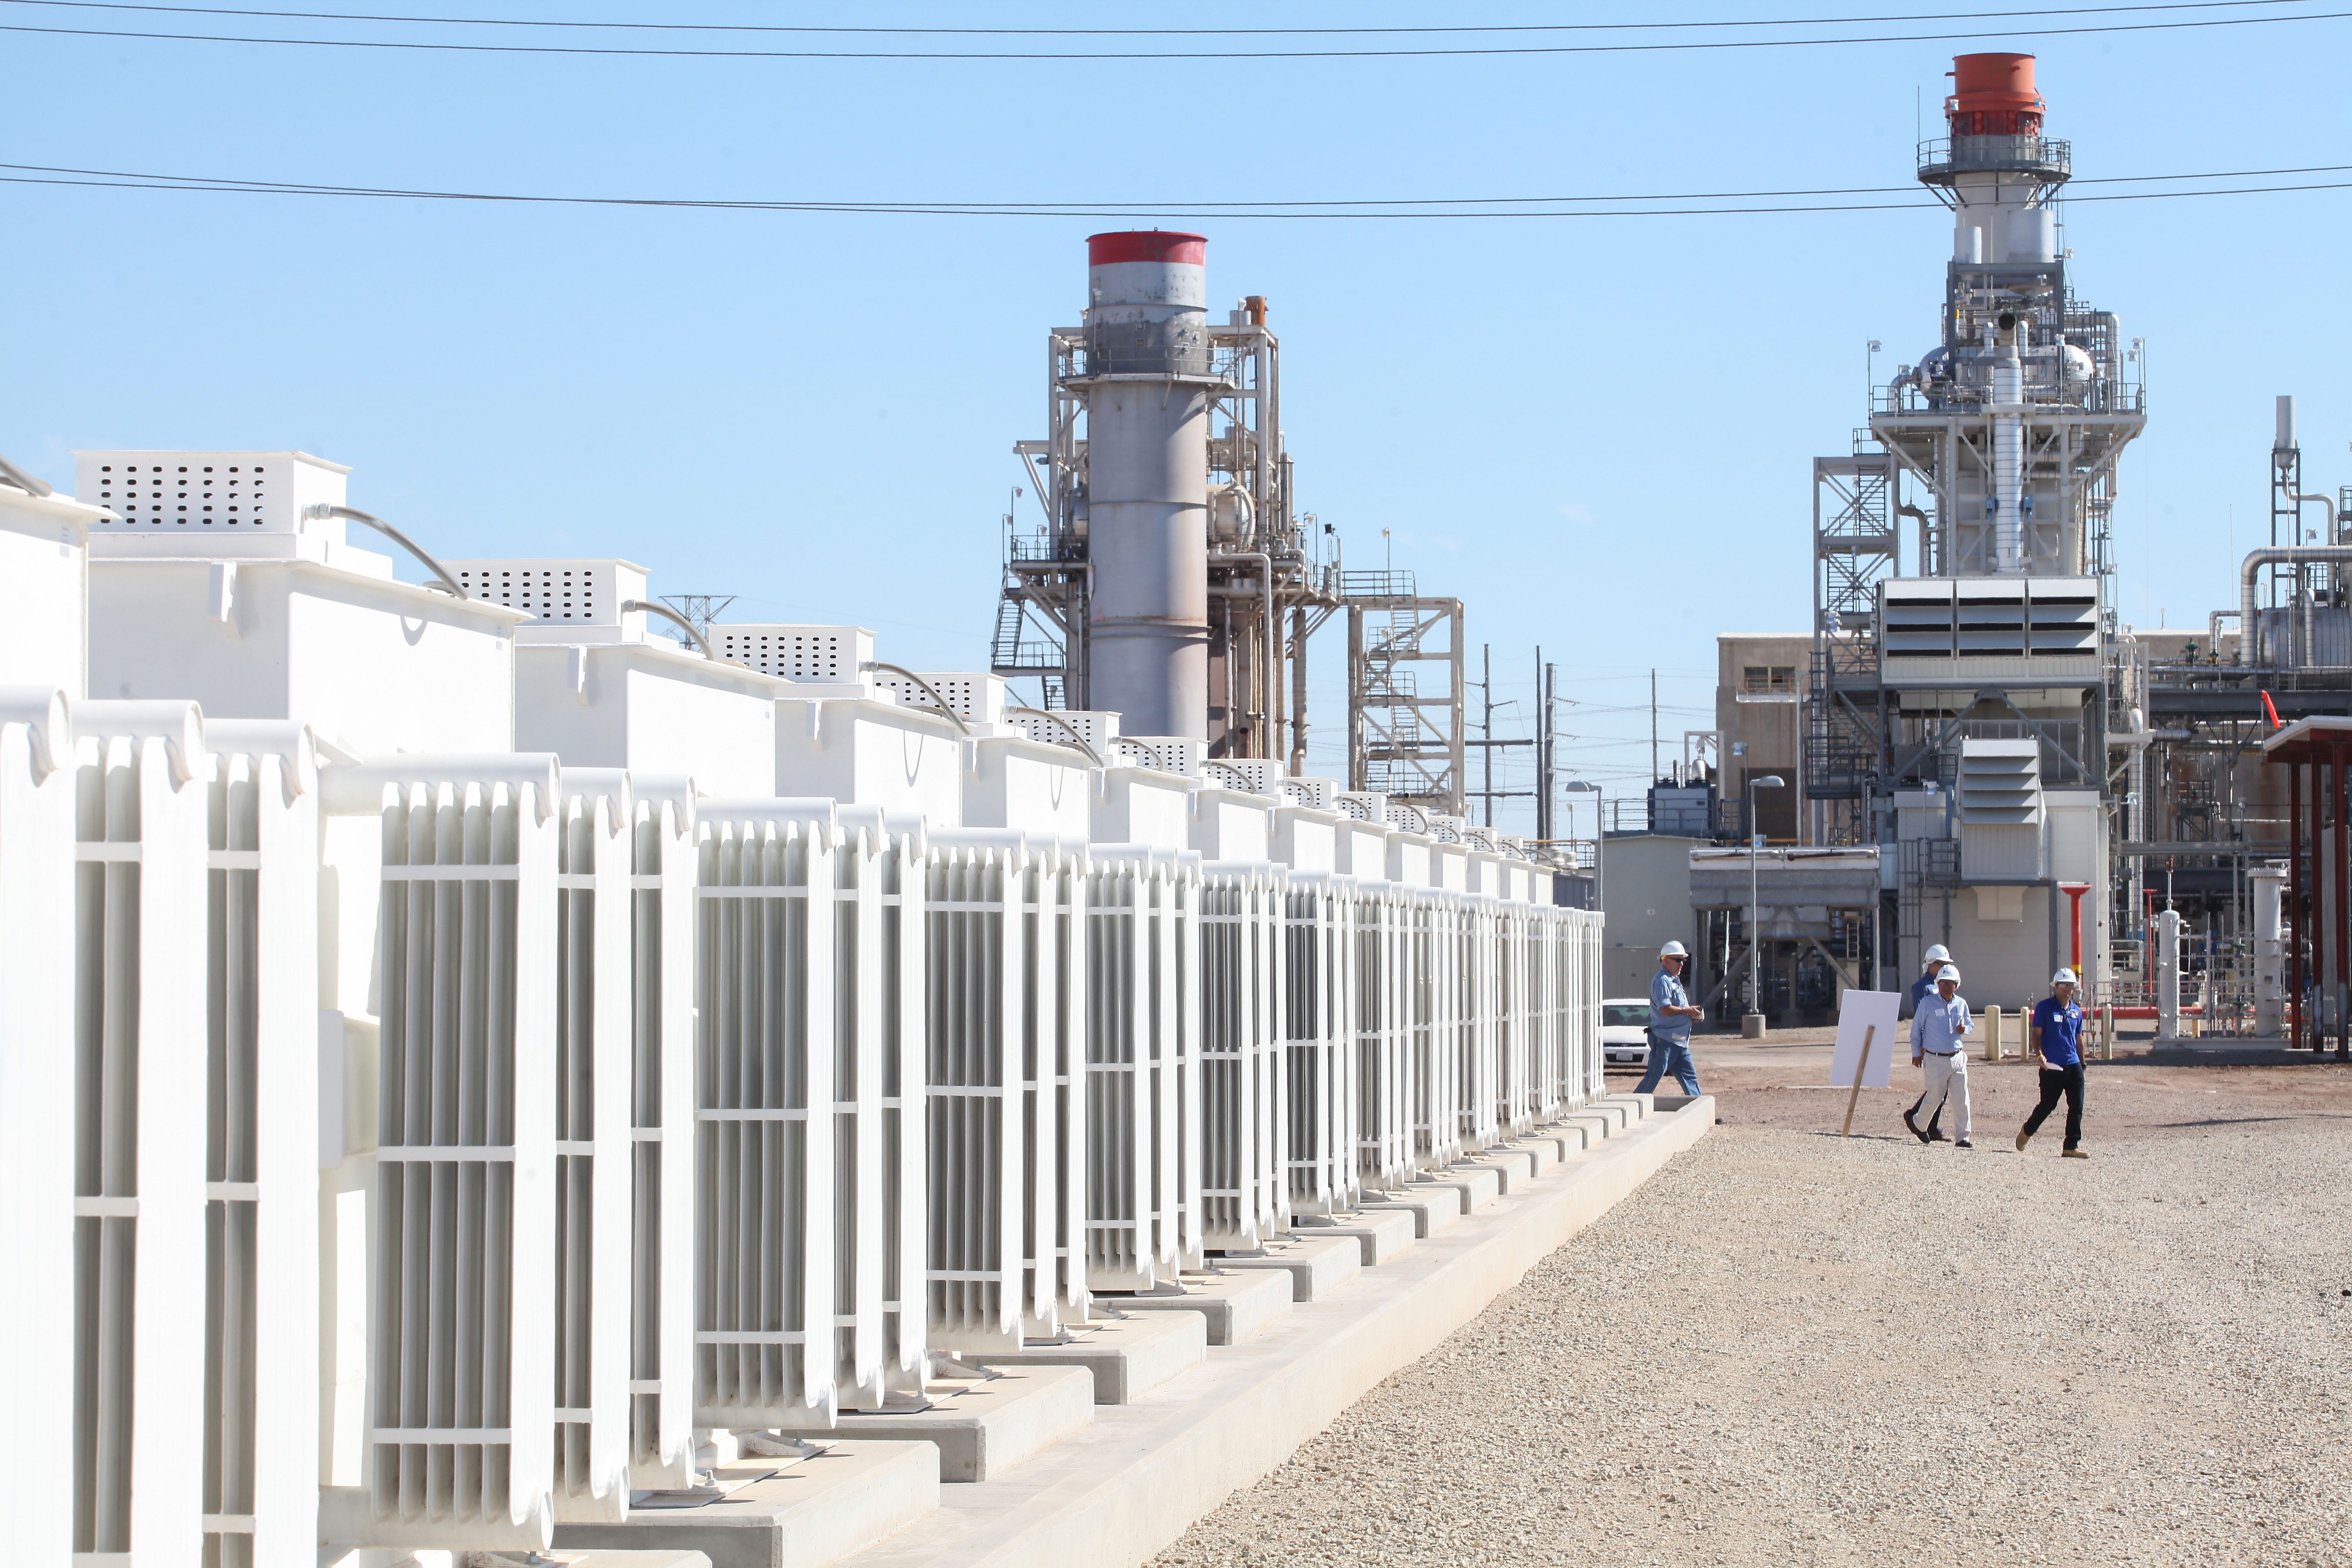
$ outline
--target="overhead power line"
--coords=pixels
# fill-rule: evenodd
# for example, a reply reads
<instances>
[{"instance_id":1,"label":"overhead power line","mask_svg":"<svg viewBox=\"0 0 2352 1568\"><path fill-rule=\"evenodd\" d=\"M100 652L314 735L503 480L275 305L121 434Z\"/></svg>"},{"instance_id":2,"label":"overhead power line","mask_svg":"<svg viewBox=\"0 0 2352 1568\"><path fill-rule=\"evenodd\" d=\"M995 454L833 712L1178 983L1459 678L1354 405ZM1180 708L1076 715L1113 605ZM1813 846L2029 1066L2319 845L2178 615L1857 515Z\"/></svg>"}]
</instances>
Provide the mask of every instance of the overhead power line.
<instances>
[{"instance_id":1,"label":"overhead power line","mask_svg":"<svg viewBox=\"0 0 2352 1568\"><path fill-rule=\"evenodd\" d=\"M1571 204L1619 201L1752 202L1792 196L1879 194L1874 191L1713 193L1700 195L1418 198L1345 203L1147 205L1137 203L971 203L576 195L379 187L1 163L0 183L89 188L391 200L781 213L969 217L1321 221L1737 216L1899 210L1941 210L1933 200L1614 208ZM2210 188L2113 192L2068 198L2085 203L2294 193L2352 188L2350 180ZM2352 164L2199 174L2108 177L2096 184L2278 178L2352 172Z\"/></svg>"},{"instance_id":2,"label":"overhead power line","mask_svg":"<svg viewBox=\"0 0 2352 1568\"><path fill-rule=\"evenodd\" d=\"M1982 22L2022 18L2262 8L2313 4L2315 0L2179 0L2156 4L1880 15L1702 20L1386 26L1077 27L856 26L664 22L433 16L135 4L126 0L0 0L6 4L58 9L335 22L611 31L699 32L803 36L1046 37L1549 36L1609 32L1721 30L1749 28L1901 24L1953 20Z\"/></svg>"},{"instance_id":3,"label":"overhead power line","mask_svg":"<svg viewBox=\"0 0 2352 1568\"><path fill-rule=\"evenodd\" d=\"M251 36L0 24L0 31L27 35L341 49L598 58L979 61L1107 61L1475 58L1803 48L1818 47L2050 37L2243 26L2347 19L2352 12L2300 13L1953 32L1923 32L1796 38L1683 39L1670 41L1393 47L1369 48L1224 48L1093 50L992 49L812 49L669 47ZM9 4L62 4L70 0L5 0ZM2215 5L2237 0L2208 0Z\"/></svg>"}]
</instances>

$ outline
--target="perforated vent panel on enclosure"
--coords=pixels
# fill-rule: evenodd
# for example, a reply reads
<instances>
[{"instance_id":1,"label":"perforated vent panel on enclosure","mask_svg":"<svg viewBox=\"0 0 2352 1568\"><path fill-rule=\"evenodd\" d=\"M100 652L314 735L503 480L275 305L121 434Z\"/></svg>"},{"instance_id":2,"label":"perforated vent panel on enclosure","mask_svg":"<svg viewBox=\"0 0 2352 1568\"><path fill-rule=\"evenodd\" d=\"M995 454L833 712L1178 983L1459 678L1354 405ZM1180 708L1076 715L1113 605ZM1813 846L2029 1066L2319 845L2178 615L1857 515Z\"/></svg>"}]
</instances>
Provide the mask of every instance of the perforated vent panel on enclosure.
<instances>
[{"instance_id":1,"label":"perforated vent panel on enclosure","mask_svg":"<svg viewBox=\"0 0 2352 1568\"><path fill-rule=\"evenodd\" d=\"M712 625L707 633L719 659L740 664L759 672L789 679L825 682L845 682L857 680L862 665L872 658L872 633L855 626L747 625Z\"/></svg>"},{"instance_id":2,"label":"perforated vent panel on enclosure","mask_svg":"<svg viewBox=\"0 0 2352 1568\"><path fill-rule=\"evenodd\" d=\"M81 498L116 512L116 519L93 521L92 531L213 530L218 531L291 531L297 519L290 458L257 458L245 454L156 453L89 454L78 479Z\"/></svg>"},{"instance_id":3,"label":"perforated vent panel on enclosure","mask_svg":"<svg viewBox=\"0 0 2352 1568\"><path fill-rule=\"evenodd\" d=\"M541 622L562 626L614 626L620 622L622 600L644 597L645 579L643 570L612 560L480 560L447 563L468 596L525 611Z\"/></svg>"},{"instance_id":4,"label":"perforated vent panel on enclosure","mask_svg":"<svg viewBox=\"0 0 2352 1568\"><path fill-rule=\"evenodd\" d=\"M1003 679L992 674L960 672L918 672L956 714L969 721L1000 721L1004 705ZM931 698L911 680L889 671L877 671L875 679L878 687L895 693L902 705L919 708L934 707Z\"/></svg>"}]
</instances>

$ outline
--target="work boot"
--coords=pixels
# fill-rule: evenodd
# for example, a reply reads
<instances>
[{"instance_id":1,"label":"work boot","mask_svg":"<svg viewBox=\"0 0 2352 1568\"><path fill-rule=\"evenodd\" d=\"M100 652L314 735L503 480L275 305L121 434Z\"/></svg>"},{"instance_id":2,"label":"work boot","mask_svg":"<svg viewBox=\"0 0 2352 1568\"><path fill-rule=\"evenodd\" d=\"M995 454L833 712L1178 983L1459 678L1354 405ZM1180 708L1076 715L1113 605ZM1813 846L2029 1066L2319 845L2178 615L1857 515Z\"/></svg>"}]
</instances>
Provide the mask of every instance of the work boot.
<instances>
[{"instance_id":1,"label":"work boot","mask_svg":"<svg viewBox=\"0 0 2352 1568\"><path fill-rule=\"evenodd\" d=\"M2069 1159L2089 1159L2088 1152L2080 1148L2063 1150L2062 1157Z\"/></svg>"},{"instance_id":2,"label":"work boot","mask_svg":"<svg viewBox=\"0 0 2352 1568\"><path fill-rule=\"evenodd\" d=\"M1912 1133L1924 1146L1930 1142L1929 1134L1919 1128L1916 1121L1914 1109L1906 1109L1902 1114L1902 1120Z\"/></svg>"},{"instance_id":3,"label":"work boot","mask_svg":"<svg viewBox=\"0 0 2352 1568\"><path fill-rule=\"evenodd\" d=\"M1960 1139L1956 1142L1955 1147L1960 1150L1972 1150L1974 1146L1971 1141L1967 1139Z\"/></svg>"},{"instance_id":4,"label":"work boot","mask_svg":"<svg viewBox=\"0 0 2352 1568\"><path fill-rule=\"evenodd\" d=\"M2032 1135L2029 1131L2021 1128L2016 1135L2015 1145L2018 1152L2025 1152Z\"/></svg>"}]
</instances>

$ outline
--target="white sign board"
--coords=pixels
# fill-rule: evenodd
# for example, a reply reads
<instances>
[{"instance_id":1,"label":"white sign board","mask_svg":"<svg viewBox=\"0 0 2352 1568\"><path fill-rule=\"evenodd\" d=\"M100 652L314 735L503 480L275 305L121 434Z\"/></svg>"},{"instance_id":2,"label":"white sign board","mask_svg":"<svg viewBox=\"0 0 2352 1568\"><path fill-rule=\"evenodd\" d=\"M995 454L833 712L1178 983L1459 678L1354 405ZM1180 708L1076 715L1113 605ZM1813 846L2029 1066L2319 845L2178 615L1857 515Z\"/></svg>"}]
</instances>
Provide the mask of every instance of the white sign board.
<instances>
[{"instance_id":1,"label":"white sign board","mask_svg":"<svg viewBox=\"0 0 2352 1568\"><path fill-rule=\"evenodd\" d=\"M1847 990L1842 993L1838 1029L1830 1081L1839 1087L1853 1086L1858 1065L1862 1068L1861 1087L1889 1088L1891 1065L1898 1052L1907 1057L1908 1043L1897 1020L1903 993ZM1865 1037L1871 1041L1866 1063L1862 1059Z\"/></svg>"}]
</instances>

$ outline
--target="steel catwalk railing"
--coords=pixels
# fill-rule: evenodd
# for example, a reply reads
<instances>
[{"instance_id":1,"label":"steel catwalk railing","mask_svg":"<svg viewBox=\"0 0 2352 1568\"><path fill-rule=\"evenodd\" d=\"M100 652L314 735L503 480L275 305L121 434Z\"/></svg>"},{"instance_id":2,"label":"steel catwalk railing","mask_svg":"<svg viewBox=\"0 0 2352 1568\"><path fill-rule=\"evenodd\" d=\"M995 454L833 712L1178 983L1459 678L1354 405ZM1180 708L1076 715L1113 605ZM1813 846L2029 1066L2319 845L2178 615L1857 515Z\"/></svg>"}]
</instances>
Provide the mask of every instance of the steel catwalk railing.
<instances>
[{"instance_id":1,"label":"steel catwalk railing","mask_svg":"<svg viewBox=\"0 0 2352 1568\"><path fill-rule=\"evenodd\" d=\"M1290 872L1286 904L1284 995L1287 1066L1288 1203L1294 1214L1330 1214L1354 1208L1361 1197L1362 1183L1358 1169L1357 1006L1355 888L1351 880L1330 874Z\"/></svg>"},{"instance_id":2,"label":"steel catwalk railing","mask_svg":"<svg viewBox=\"0 0 2352 1568\"><path fill-rule=\"evenodd\" d=\"M0 1244L21 1281L48 1281L48 1288L0 1291L0 1331L16 1351L9 1379L9 1418L0 1451L0 1490L9 1509L10 1552L26 1563L69 1563L82 1521L78 1325L78 1256L76 1104L79 1053L76 1013L80 922L78 918L75 805L80 769L63 692L45 687L0 686Z\"/></svg>"},{"instance_id":3,"label":"steel catwalk railing","mask_svg":"<svg viewBox=\"0 0 2352 1568\"><path fill-rule=\"evenodd\" d=\"M1093 848L1088 881L1087 1085L1087 1140L1089 1166L1087 1235L1087 1283L1093 1290L1146 1290L1202 1262L1197 974L1201 858L1193 852L1121 844Z\"/></svg>"},{"instance_id":4,"label":"steel catwalk railing","mask_svg":"<svg viewBox=\"0 0 2352 1568\"><path fill-rule=\"evenodd\" d=\"M1082 1099L1087 929L1086 847L1009 831L946 829L931 835L928 904L926 1126L929 1158L928 1334L934 1348L955 1352L1011 1349L1086 1318L1088 1299L1085 1278L1087 1131Z\"/></svg>"},{"instance_id":5,"label":"steel catwalk railing","mask_svg":"<svg viewBox=\"0 0 2352 1568\"><path fill-rule=\"evenodd\" d=\"M1289 1222L1289 1079L1284 998L1286 936L1286 874L1273 865L1213 863L1203 866L1199 921L1202 1237L1207 1250L1255 1250Z\"/></svg>"}]
</instances>

